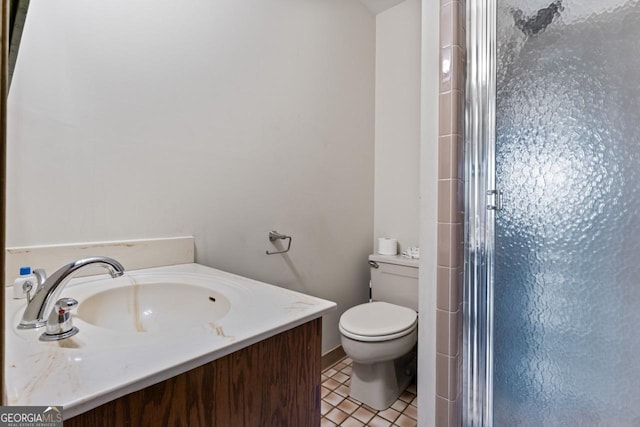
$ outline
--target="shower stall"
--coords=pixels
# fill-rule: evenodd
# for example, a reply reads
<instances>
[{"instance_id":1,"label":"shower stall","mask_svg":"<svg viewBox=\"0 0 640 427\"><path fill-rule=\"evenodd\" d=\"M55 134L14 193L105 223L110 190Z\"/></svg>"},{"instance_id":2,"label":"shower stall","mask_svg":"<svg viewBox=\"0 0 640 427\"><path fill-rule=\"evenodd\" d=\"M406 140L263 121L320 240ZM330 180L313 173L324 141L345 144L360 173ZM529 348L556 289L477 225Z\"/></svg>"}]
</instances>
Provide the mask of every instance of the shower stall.
<instances>
[{"instance_id":1,"label":"shower stall","mask_svg":"<svg viewBox=\"0 0 640 427\"><path fill-rule=\"evenodd\" d=\"M466 172L464 328L463 333L463 424L467 426L639 426L640 422L640 1L624 0L467 0Z\"/></svg>"}]
</instances>

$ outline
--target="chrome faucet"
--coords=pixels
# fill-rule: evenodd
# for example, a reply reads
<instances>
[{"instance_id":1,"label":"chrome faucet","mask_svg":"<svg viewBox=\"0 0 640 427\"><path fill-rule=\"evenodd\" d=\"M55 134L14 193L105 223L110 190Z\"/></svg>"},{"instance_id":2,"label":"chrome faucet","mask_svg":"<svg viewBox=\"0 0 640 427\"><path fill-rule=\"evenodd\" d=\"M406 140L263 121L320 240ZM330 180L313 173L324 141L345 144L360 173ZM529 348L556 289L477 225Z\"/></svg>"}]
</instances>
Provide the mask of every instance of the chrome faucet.
<instances>
[{"instance_id":1,"label":"chrome faucet","mask_svg":"<svg viewBox=\"0 0 640 427\"><path fill-rule=\"evenodd\" d=\"M47 278L42 270L37 271L38 286L33 297L29 300L18 329L30 329L37 328L47 325L48 318L50 322L57 319L71 327L68 311L78 303L73 300L64 298L58 301L59 296L65 286L75 273L86 267L96 265L105 267L113 278L124 275L124 268L118 261L107 257L92 257L78 260L70 263L57 270L51 277ZM44 335L60 328L52 324ZM67 338L77 332L77 328L72 334L51 339ZM54 313L54 308L58 309L59 313Z\"/></svg>"}]
</instances>

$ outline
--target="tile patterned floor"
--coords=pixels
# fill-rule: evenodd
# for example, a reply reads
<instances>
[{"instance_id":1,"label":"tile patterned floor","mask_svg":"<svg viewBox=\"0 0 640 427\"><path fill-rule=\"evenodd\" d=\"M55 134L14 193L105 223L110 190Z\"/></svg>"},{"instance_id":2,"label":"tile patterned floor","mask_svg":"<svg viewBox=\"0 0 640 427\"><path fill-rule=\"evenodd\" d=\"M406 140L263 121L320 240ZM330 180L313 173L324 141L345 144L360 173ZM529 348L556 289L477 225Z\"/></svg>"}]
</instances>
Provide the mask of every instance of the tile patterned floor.
<instances>
[{"instance_id":1,"label":"tile patterned floor","mask_svg":"<svg viewBox=\"0 0 640 427\"><path fill-rule=\"evenodd\" d=\"M348 357L322 371L321 414L322 412L321 427L332 426L357 427L361 426L382 427L417 427L417 398L415 384L411 385L389 409L378 411L349 397L348 395L352 361Z\"/></svg>"}]
</instances>

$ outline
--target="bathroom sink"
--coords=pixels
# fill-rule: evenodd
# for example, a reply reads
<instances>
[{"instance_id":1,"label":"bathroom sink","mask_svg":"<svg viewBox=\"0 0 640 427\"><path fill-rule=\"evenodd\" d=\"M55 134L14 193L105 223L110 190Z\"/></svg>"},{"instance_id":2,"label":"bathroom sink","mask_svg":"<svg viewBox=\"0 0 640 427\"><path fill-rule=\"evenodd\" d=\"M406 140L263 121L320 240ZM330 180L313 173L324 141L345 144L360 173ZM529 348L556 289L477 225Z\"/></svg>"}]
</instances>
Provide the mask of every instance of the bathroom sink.
<instances>
[{"instance_id":1,"label":"bathroom sink","mask_svg":"<svg viewBox=\"0 0 640 427\"><path fill-rule=\"evenodd\" d=\"M231 305L229 300L222 294L206 287L191 284L167 282L153 282L112 288L98 292L81 301L76 315L84 321L95 326L122 332L149 333L179 333L186 330L201 327L215 328L215 322L221 319L230 311Z\"/></svg>"}]
</instances>

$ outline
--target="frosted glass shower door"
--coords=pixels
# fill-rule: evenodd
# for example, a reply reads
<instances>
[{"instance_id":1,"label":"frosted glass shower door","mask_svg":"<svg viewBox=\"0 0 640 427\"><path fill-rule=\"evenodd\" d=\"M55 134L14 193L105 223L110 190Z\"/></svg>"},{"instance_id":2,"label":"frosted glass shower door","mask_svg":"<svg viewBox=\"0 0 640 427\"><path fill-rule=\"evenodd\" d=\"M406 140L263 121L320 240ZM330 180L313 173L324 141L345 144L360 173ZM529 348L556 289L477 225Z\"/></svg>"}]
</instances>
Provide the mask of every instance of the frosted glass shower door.
<instances>
[{"instance_id":1,"label":"frosted glass shower door","mask_svg":"<svg viewBox=\"0 0 640 427\"><path fill-rule=\"evenodd\" d=\"M640 426L640 5L639 1L597 0L497 0L497 37L495 186L503 193L502 209L495 213L495 263L493 289L493 422L495 426Z\"/></svg>"}]
</instances>

